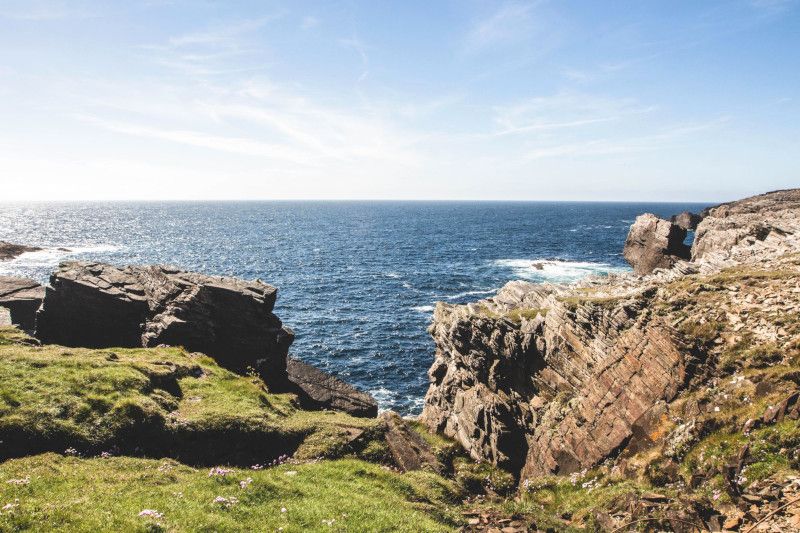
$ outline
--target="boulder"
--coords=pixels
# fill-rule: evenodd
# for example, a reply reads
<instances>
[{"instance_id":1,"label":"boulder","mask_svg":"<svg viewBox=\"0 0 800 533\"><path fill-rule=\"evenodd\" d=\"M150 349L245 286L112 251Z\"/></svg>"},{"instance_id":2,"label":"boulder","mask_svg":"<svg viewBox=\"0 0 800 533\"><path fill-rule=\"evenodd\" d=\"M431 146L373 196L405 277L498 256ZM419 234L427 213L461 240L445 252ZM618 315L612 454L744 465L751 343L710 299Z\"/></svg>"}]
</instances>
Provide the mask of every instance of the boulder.
<instances>
[{"instance_id":1,"label":"boulder","mask_svg":"<svg viewBox=\"0 0 800 533\"><path fill-rule=\"evenodd\" d=\"M289 382L294 384L300 389L296 391L304 407L312 409L324 409L342 411L357 417L376 417L378 413L378 405L372 396L356 389L343 381L312 366L290 357L287 363L287 371Z\"/></svg>"},{"instance_id":2,"label":"boulder","mask_svg":"<svg viewBox=\"0 0 800 533\"><path fill-rule=\"evenodd\" d=\"M670 220L670 222L686 230L691 231L695 230L697 226L702 220L703 216L699 214L692 213L688 211L685 211L677 215L673 215Z\"/></svg>"},{"instance_id":3,"label":"boulder","mask_svg":"<svg viewBox=\"0 0 800 533\"><path fill-rule=\"evenodd\" d=\"M0 261L3 261L13 259L23 253L42 250L38 247L15 244L4 241L0 241Z\"/></svg>"},{"instance_id":4,"label":"boulder","mask_svg":"<svg viewBox=\"0 0 800 533\"><path fill-rule=\"evenodd\" d=\"M396 466L404 472L427 468L440 473L444 468L433 452L429 444L415 431L409 425L405 420L396 413L391 411L382 412L381 418L386 425L385 439L390 453Z\"/></svg>"},{"instance_id":5,"label":"boulder","mask_svg":"<svg viewBox=\"0 0 800 533\"><path fill-rule=\"evenodd\" d=\"M680 260L688 260L691 255L691 248L684 243L688 231L681 226L659 218L652 214L644 214L639 216L631 227L625 243L623 253L626 260L633 268L635 273L639 275L646 275L658 268L670 268Z\"/></svg>"},{"instance_id":6,"label":"boulder","mask_svg":"<svg viewBox=\"0 0 800 533\"><path fill-rule=\"evenodd\" d=\"M221 365L238 373L257 369L269 383L285 383L287 353L295 335L272 312L278 289L258 281L250 282L228 277L219 277L183 271L168 266L129 266L122 268L96 262L66 262L51 276L42 305L37 314L36 335L42 342L94 348L180 345L191 351L203 352L213 358Z\"/></svg>"},{"instance_id":7,"label":"boulder","mask_svg":"<svg viewBox=\"0 0 800 533\"><path fill-rule=\"evenodd\" d=\"M19 325L23 330L30 331L34 330L36 313L42 302L45 291L43 286L31 279L6 276L0 276L0 306L9 310L11 323Z\"/></svg>"}]
</instances>

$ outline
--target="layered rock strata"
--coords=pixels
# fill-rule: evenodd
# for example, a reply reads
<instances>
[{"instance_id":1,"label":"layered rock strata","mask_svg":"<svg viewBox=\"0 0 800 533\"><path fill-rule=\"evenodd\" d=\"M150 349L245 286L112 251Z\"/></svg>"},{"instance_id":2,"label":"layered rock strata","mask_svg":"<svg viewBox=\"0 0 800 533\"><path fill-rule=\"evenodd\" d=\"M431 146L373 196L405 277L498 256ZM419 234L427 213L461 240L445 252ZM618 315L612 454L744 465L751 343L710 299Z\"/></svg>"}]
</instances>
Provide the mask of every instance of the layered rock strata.
<instances>
[{"instance_id":1,"label":"layered rock strata","mask_svg":"<svg viewBox=\"0 0 800 533\"><path fill-rule=\"evenodd\" d=\"M474 458L502 466L526 479L545 474L578 472L609 458L654 444L663 438L654 428L686 414L673 406L684 391L707 379L724 346L745 342L783 344L795 333L769 308L781 302L789 317L800 308L800 273L796 259L800 249L800 190L770 193L710 209L698 227L690 260L670 259L672 266L647 275L621 274L587 279L572 285L535 284L521 281L511 282L492 298L465 305L438 304L430 330L436 346L436 358L429 372L430 383L421 420L432 429L457 439ZM648 215L633 225L668 239L670 223ZM767 294L747 276L766 281L781 296Z\"/></svg>"}]
</instances>

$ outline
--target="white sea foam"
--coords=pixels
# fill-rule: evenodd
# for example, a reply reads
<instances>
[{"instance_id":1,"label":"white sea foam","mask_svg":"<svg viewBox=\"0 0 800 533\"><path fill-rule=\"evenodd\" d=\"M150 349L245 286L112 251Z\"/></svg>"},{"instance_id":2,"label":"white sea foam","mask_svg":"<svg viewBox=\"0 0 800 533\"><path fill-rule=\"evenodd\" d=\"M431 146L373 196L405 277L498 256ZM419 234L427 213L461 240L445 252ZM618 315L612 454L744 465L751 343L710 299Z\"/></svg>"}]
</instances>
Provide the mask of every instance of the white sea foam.
<instances>
[{"instance_id":1,"label":"white sea foam","mask_svg":"<svg viewBox=\"0 0 800 533\"><path fill-rule=\"evenodd\" d=\"M0 274L7 274L18 275L24 272L39 268L54 268L63 260L86 254L112 252L118 250L119 246L108 244L99 244L95 245L82 245L74 246L66 245L62 247L49 247L38 251L26 252L11 260L0 263Z\"/></svg>"},{"instance_id":2,"label":"white sea foam","mask_svg":"<svg viewBox=\"0 0 800 533\"><path fill-rule=\"evenodd\" d=\"M394 279L397 279L401 277L400 274L399 274L395 272L388 272L384 274L386 277Z\"/></svg>"},{"instance_id":3,"label":"white sea foam","mask_svg":"<svg viewBox=\"0 0 800 533\"><path fill-rule=\"evenodd\" d=\"M436 307L432 305L423 305L421 306L416 306L411 308L412 310L423 313L432 313Z\"/></svg>"},{"instance_id":4,"label":"white sea foam","mask_svg":"<svg viewBox=\"0 0 800 533\"><path fill-rule=\"evenodd\" d=\"M601 274L626 271L626 268L613 266L607 263L597 262L548 260L534 259L501 259L493 261L493 265L510 269L515 277L535 281L566 282L574 281L593 274Z\"/></svg>"},{"instance_id":5,"label":"white sea foam","mask_svg":"<svg viewBox=\"0 0 800 533\"><path fill-rule=\"evenodd\" d=\"M492 288L488 289L484 289L467 291L456 294L455 295L445 296L445 299L450 300L454 300L468 296L482 295L491 294L498 292L499 288Z\"/></svg>"}]
</instances>

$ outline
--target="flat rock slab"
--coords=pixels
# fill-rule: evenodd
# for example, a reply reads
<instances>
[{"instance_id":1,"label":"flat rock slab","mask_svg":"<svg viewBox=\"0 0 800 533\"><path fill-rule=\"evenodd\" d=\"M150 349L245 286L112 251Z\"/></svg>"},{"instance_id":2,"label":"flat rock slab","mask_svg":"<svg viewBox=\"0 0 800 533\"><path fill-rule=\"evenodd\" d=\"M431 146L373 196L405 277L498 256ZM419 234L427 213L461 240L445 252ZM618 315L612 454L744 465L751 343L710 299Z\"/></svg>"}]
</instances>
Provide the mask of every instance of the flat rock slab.
<instances>
[{"instance_id":1,"label":"flat rock slab","mask_svg":"<svg viewBox=\"0 0 800 533\"><path fill-rule=\"evenodd\" d=\"M251 368L258 371L270 382L285 381L287 352L294 336L272 312L277 294L276 288L259 281L244 281L236 278L211 276L189 272L166 266L128 266L123 268L96 262L64 262L52 276L37 318L36 335L42 342L94 348L175 345L211 356L222 366L238 372L244 372Z\"/></svg>"},{"instance_id":2,"label":"flat rock slab","mask_svg":"<svg viewBox=\"0 0 800 533\"><path fill-rule=\"evenodd\" d=\"M359 417L376 417L378 413L378 407L374 398L370 395L355 388L341 380L317 368L290 357L287 363L288 380L299 387L301 400L308 408L337 410Z\"/></svg>"},{"instance_id":3,"label":"flat rock slab","mask_svg":"<svg viewBox=\"0 0 800 533\"><path fill-rule=\"evenodd\" d=\"M16 324L26 331L34 330L36 313L42 302L45 292L45 288L35 281L31 279L7 276L0 276L0 306L9 310L11 323Z\"/></svg>"}]
</instances>

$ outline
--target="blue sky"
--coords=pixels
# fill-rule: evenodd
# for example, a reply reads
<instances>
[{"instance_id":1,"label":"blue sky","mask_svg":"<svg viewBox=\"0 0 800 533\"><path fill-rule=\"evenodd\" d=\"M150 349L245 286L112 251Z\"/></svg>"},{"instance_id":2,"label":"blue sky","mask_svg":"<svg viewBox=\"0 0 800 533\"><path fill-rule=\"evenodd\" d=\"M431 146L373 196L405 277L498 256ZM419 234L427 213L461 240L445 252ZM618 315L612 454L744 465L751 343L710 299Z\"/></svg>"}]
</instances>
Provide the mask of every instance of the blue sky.
<instances>
[{"instance_id":1,"label":"blue sky","mask_svg":"<svg viewBox=\"0 0 800 533\"><path fill-rule=\"evenodd\" d=\"M0 0L0 171L4 199L445 199L722 201L772 189L800 186L800 2L788 0L564 2L532 1L296 1L128 0L124 1Z\"/></svg>"}]
</instances>

